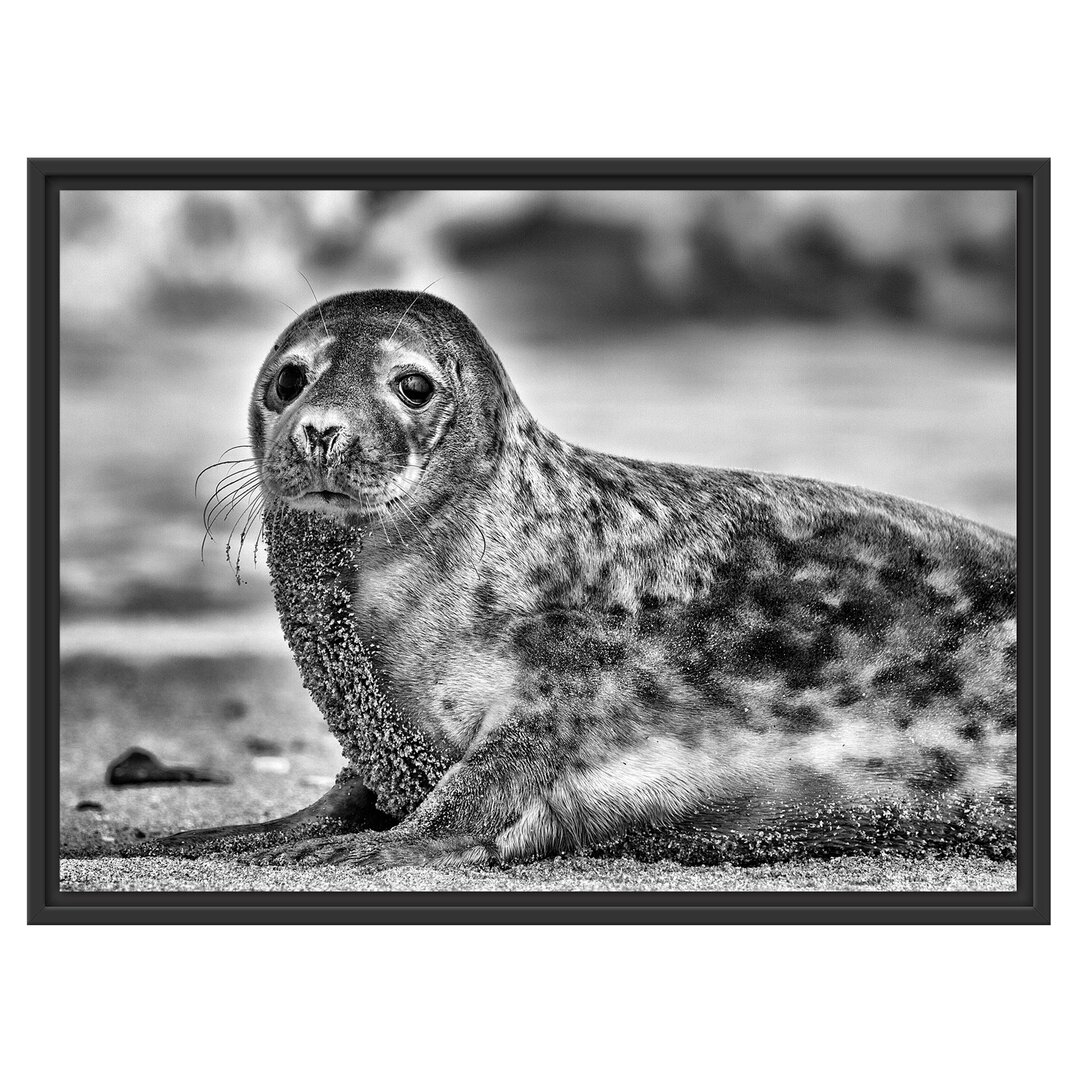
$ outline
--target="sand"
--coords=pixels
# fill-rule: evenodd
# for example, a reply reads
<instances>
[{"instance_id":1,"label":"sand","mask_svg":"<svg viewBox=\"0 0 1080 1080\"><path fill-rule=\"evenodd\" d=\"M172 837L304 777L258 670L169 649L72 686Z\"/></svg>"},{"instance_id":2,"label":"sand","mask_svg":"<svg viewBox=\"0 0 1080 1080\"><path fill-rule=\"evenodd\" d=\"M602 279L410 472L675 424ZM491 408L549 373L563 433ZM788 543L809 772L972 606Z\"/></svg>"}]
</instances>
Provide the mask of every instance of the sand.
<instances>
[{"instance_id":1,"label":"sand","mask_svg":"<svg viewBox=\"0 0 1080 1080\"><path fill-rule=\"evenodd\" d=\"M223 857L187 859L153 857L133 858L61 859L61 890L80 892L118 891L311 892L481 892L616 891L620 892L885 891L1015 891L1015 868L983 859L882 859L870 857L845 857L829 860L808 860L770 866L689 868L670 863L638 863L628 859L593 859L582 856L567 856L507 869L442 870L423 867L398 868L372 873L340 867L263 868L244 865Z\"/></svg>"}]
</instances>

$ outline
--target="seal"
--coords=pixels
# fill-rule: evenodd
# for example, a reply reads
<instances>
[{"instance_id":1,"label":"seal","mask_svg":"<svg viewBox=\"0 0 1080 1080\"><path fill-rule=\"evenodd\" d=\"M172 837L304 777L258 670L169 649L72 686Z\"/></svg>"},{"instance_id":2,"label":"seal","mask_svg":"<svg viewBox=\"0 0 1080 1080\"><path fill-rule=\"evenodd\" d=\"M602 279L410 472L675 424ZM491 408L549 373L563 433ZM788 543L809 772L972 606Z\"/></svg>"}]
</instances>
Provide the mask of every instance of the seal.
<instances>
[{"instance_id":1,"label":"seal","mask_svg":"<svg viewBox=\"0 0 1080 1080\"><path fill-rule=\"evenodd\" d=\"M178 834L163 845L193 851L203 843L260 838L256 861L342 862L366 866L499 864L571 850L629 851L640 856L743 860L885 848L977 850L1010 857L1015 827L1016 679L1016 540L1000 531L901 498L808 479L630 460L571 445L536 423L478 328L452 304L428 294L380 290L340 295L306 311L276 340L256 380L248 414L274 592L283 629L306 686L343 747L348 764L330 794L302 812L276 821Z\"/></svg>"}]
</instances>

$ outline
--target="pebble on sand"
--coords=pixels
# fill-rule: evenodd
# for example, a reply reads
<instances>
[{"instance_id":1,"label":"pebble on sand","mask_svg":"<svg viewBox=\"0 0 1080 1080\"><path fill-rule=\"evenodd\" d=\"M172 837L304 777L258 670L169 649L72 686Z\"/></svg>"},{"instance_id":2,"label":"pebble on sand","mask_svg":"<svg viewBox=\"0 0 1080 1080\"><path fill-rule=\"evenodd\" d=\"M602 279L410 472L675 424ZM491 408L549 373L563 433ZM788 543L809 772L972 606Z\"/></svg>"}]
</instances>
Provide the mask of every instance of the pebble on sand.
<instances>
[{"instance_id":1,"label":"pebble on sand","mask_svg":"<svg viewBox=\"0 0 1080 1080\"><path fill-rule=\"evenodd\" d=\"M250 753L257 755L280 756L283 751L282 745L277 741L257 735L251 735L244 740L244 746Z\"/></svg>"},{"instance_id":2,"label":"pebble on sand","mask_svg":"<svg viewBox=\"0 0 1080 1080\"><path fill-rule=\"evenodd\" d=\"M134 747L127 750L109 764L106 774L106 782L113 786L162 783L213 783L224 784L231 783L231 778L225 774L211 770L188 766L168 766L153 754L141 748Z\"/></svg>"}]
</instances>

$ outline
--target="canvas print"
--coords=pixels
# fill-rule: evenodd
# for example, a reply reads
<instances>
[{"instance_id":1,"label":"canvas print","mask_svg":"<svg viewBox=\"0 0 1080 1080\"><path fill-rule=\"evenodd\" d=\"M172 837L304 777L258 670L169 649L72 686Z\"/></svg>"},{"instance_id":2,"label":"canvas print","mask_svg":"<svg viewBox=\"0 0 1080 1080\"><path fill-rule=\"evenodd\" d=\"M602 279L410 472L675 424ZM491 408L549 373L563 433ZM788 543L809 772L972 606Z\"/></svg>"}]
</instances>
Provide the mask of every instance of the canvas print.
<instances>
[{"instance_id":1,"label":"canvas print","mask_svg":"<svg viewBox=\"0 0 1080 1080\"><path fill-rule=\"evenodd\" d=\"M234 190L62 190L60 197L61 430L60 879L62 891L817 892L1016 890L1016 204L1014 192L986 190Z\"/></svg>"}]
</instances>

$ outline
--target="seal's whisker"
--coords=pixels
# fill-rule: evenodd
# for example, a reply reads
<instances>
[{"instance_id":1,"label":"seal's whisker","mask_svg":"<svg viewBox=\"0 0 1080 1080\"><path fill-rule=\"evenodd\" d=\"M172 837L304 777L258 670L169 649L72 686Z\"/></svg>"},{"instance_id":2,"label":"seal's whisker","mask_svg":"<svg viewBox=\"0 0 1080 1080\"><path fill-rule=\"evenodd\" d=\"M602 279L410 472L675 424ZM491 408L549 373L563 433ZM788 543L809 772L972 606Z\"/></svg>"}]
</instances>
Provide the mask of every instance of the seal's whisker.
<instances>
[{"instance_id":1,"label":"seal's whisker","mask_svg":"<svg viewBox=\"0 0 1080 1080\"><path fill-rule=\"evenodd\" d=\"M215 492L222 490L228 485L242 478L249 478L258 473L258 466L253 464L239 469L238 470L234 464L224 476L220 477L215 486Z\"/></svg>"},{"instance_id":2,"label":"seal's whisker","mask_svg":"<svg viewBox=\"0 0 1080 1080\"><path fill-rule=\"evenodd\" d=\"M238 460L234 462L224 462L221 464L229 466L228 471L218 479L215 486L219 486L239 476L258 472L258 465L254 461L248 462L242 460Z\"/></svg>"},{"instance_id":3,"label":"seal's whisker","mask_svg":"<svg viewBox=\"0 0 1080 1080\"><path fill-rule=\"evenodd\" d=\"M379 523L382 529L387 547L388 548L392 547L385 526L385 512L383 507L379 506L376 509L376 519Z\"/></svg>"},{"instance_id":4,"label":"seal's whisker","mask_svg":"<svg viewBox=\"0 0 1080 1080\"><path fill-rule=\"evenodd\" d=\"M481 531L480 535L483 541L483 549L478 560L476 558L475 541L467 534L459 521L449 514L444 520L454 531L461 541L463 547L468 547L473 557L472 570L480 577L479 565L483 560L487 550L486 539Z\"/></svg>"},{"instance_id":5,"label":"seal's whisker","mask_svg":"<svg viewBox=\"0 0 1080 1080\"><path fill-rule=\"evenodd\" d=\"M432 565L437 568L442 564L434 548L424 535L422 525L403 503L400 508L405 515L407 519L415 528L417 537L423 544L432 557Z\"/></svg>"},{"instance_id":6,"label":"seal's whisker","mask_svg":"<svg viewBox=\"0 0 1080 1080\"><path fill-rule=\"evenodd\" d=\"M239 543L236 554L235 572L237 583L241 583L240 577L242 562L242 555L244 543L255 515L261 511L264 496L260 494L254 501L245 518L243 527L240 533ZM230 543L232 534L230 532Z\"/></svg>"},{"instance_id":7,"label":"seal's whisker","mask_svg":"<svg viewBox=\"0 0 1080 1080\"><path fill-rule=\"evenodd\" d=\"M202 477L205 473L214 469L232 466L251 462L255 462L255 458L242 458L216 462L202 469L197 475L194 489L197 496L198 485Z\"/></svg>"},{"instance_id":8,"label":"seal's whisker","mask_svg":"<svg viewBox=\"0 0 1080 1080\"><path fill-rule=\"evenodd\" d=\"M330 336L327 324L321 308L321 304L310 282L303 271L298 271L308 286L316 303L323 325L324 331L328 337Z\"/></svg>"},{"instance_id":9,"label":"seal's whisker","mask_svg":"<svg viewBox=\"0 0 1080 1080\"><path fill-rule=\"evenodd\" d=\"M246 486L242 487L230 495L224 495L214 507L206 521L206 532L211 533L213 525L224 512L223 523L227 522L238 504L244 501L258 487L259 481L255 480L249 480Z\"/></svg>"},{"instance_id":10,"label":"seal's whisker","mask_svg":"<svg viewBox=\"0 0 1080 1080\"><path fill-rule=\"evenodd\" d=\"M200 547L200 560L205 564L205 546L208 539L214 542L213 527L215 522L224 510L223 523L227 522L237 502L249 495L258 481L249 480L248 485L232 495L228 495L223 492L219 495L217 491L208 500L203 512L204 535ZM242 479L238 476L236 480ZM218 502L214 503L216 497Z\"/></svg>"},{"instance_id":11,"label":"seal's whisker","mask_svg":"<svg viewBox=\"0 0 1080 1080\"><path fill-rule=\"evenodd\" d=\"M252 502L245 525L246 529L253 520L254 516L260 511L265 502L265 496L261 491Z\"/></svg>"},{"instance_id":12,"label":"seal's whisker","mask_svg":"<svg viewBox=\"0 0 1080 1080\"><path fill-rule=\"evenodd\" d=\"M399 542L404 549L406 543L399 526L393 517L388 515L390 522L398 536Z\"/></svg>"},{"instance_id":13,"label":"seal's whisker","mask_svg":"<svg viewBox=\"0 0 1080 1080\"><path fill-rule=\"evenodd\" d=\"M245 442L241 444L236 444L228 448L222 452L217 460L221 460L226 454L238 449L253 449L250 443Z\"/></svg>"},{"instance_id":14,"label":"seal's whisker","mask_svg":"<svg viewBox=\"0 0 1080 1080\"><path fill-rule=\"evenodd\" d=\"M248 527L253 515L259 504L257 499L254 505L248 512L246 517L242 515L238 516L230 532L226 545L226 561L231 561L230 556L233 537L237 528L241 528L235 566L237 583L240 583L241 556Z\"/></svg>"},{"instance_id":15,"label":"seal's whisker","mask_svg":"<svg viewBox=\"0 0 1080 1080\"><path fill-rule=\"evenodd\" d=\"M482 548L479 560L474 564L474 568L479 572L479 563L483 562L487 552L487 543L486 536L480 526L474 519L467 517L463 519L465 523L469 525L477 532L480 537ZM448 521L458 529L464 541L466 535L460 521L456 518L452 516L448 516ZM470 547L473 541L469 540Z\"/></svg>"},{"instance_id":16,"label":"seal's whisker","mask_svg":"<svg viewBox=\"0 0 1080 1080\"><path fill-rule=\"evenodd\" d=\"M253 563L257 565L258 550L260 541L262 537L266 522L266 516L265 512L266 504L266 497L264 492L262 498L260 522L260 526L255 541L253 549Z\"/></svg>"},{"instance_id":17,"label":"seal's whisker","mask_svg":"<svg viewBox=\"0 0 1080 1080\"><path fill-rule=\"evenodd\" d=\"M430 283L415 296L400 317L388 340L392 344L394 338L404 319L415 304L427 291L441 280L441 276ZM400 348L405 344L403 342L397 347Z\"/></svg>"},{"instance_id":18,"label":"seal's whisker","mask_svg":"<svg viewBox=\"0 0 1080 1080\"><path fill-rule=\"evenodd\" d=\"M402 506L401 508L405 513L407 520L413 525L416 530L416 537L421 543L426 551L430 554L433 566L437 568L441 567L441 562L435 549L423 534L420 524L413 515L409 513L406 507ZM404 547L406 542L402 537L401 542ZM397 530L400 538L401 534L399 527ZM391 522L395 524L391 516Z\"/></svg>"},{"instance_id":19,"label":"seal's whisker","mask_svg":"<svg viewBox=\"0 0 1080 1080\"><path fill-rule=\"evenodd\" d=\"M222 459L228 454L239 449L253 449L250 443L244 443L242 444L236 444L222 451L218 458L213 464L200 471L196 478L196 491L199 479L205 472L221 464L230 464L230 462L223 462ZM235 459L238 461L256 461L255 457L245 459Z\"/></svg>"},{"instance_id":20,"label":"seal's whisker","mask_svg":"<svg viewBox=\"0 0 1080 1080\"><path fill-rule=\"evenodd\" d=\"M448 514L444 519L448 525L454 528L464 544L472 548L472 542L452 514ZM408 507L403 501L396 505L409 519L415 526L419 535L424 532L421 524L410 511ZM473 568L479 578L479 564L486 555L487 547L486 538L479 526L475 526L480 534L483 544L483 549L479 561L474 560ZM410 496L414 496L423 483L427 475L426 471L422 471L418 480L409 493ZM404 470L412 466L388 466Z\"/></svg>"},{"instance_id":21,"label":"seal's whisker","mask_svg":"<svg viewBox=\"0 0 1080 1080\"><path fill-rule=\"evenodd\" d=\"M211 524L221 510L228 508L229 514L235 506L258 488L260 482L258 478L244 478L230 493L222 492L210 516Z\"/></svg>"},{"instance_id":22,"label":"seal's whisker","mask_svg":"<svg viewBox=\"0 0 1080 1080\"><path fill-rule=\"evenodd\" d=\"M230 477L223 478L218 484L204 505L203 512L203 520L204 528L208 528L208 522L212 520L219 503L229 498L230 489L234 489L238 486L243 487L259 480L258 476L252 476L253 470L249 469Z\"/></svg>"},{"instance_id":23,"label":"seal's whisker","mask_svg":"<svg viewBox=\"0 0 1080 1080\"><path fill-rule=\"evenodd\" d=\"M258 478L245 478L229 493L223 491L211 515L211 522L219 511L227 507L230 513L234 507L258 488L260 482Z\"/></svg>"},{"instance_id":24,"label":"seal's whisker","mask_svg":"<svg viewBox=\"0 0 1080 1080\"><path fill-rule=\"evenodd\" d=\"M235 464L221 479L221 481L230 480L242 476L259 475L259 467L257 463L249 464L242 468L238 468Z\"/></svg>"},{"instance_id":25,"label":"seal's whisker","mask_svg":"<svg viewBox=\"0 0 1080 1080\"><path fill-rule=\"evenodd\" d=\"M397 464L384 462L380 464L382 468L395 470L401 472L405 472L417 467L413 464Z\"/></svg>"},{"instance_id":26,"label":"seal's whisker","mask_svg":"<svg viewBox=\"0 0 1080 1080\"><path fill-rule=\"evenodd\" d=\"M226 483L230 483L242 477L250 477L259 475L259 468L257 464L242 464L232 466L226 474L219 478L217 484L222 485Z\"/></svg>"}]
</instances>

